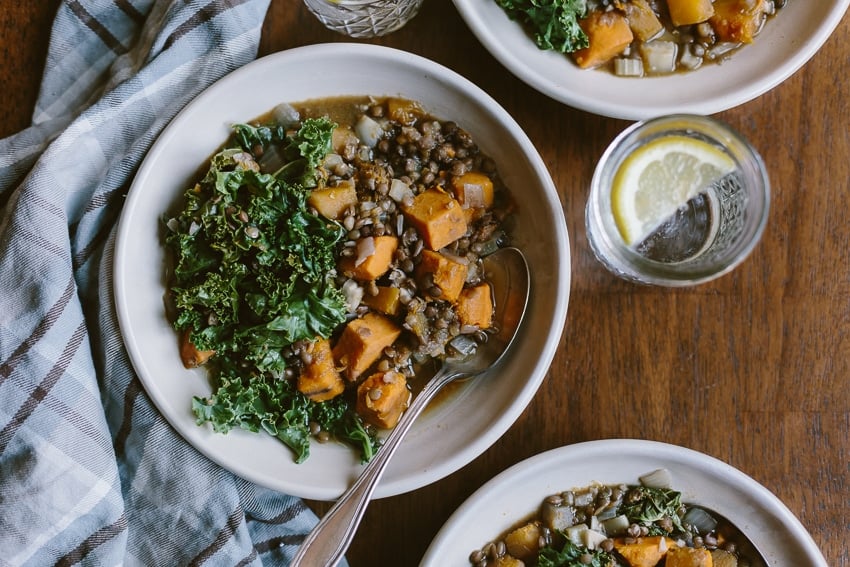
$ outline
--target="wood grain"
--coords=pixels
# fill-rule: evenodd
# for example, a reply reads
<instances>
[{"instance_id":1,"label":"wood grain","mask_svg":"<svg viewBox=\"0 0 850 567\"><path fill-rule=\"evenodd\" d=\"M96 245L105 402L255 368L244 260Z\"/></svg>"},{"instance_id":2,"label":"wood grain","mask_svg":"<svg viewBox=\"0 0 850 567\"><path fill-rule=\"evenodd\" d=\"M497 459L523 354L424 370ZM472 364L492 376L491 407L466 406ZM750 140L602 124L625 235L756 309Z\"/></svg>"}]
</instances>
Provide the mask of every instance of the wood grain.
<instances>
[{"instance_id":1,"label":"wood grain","mask_svg":"<svg viewBox=\"0 0 850 567\"><path fill-rule=\"evenodd\" d=\"M456 474L412 493L376 501L370 507L347 558L353 567L416 564L440 526L463 500L494 475L528 456L570 443L603 438L638 437L683 445L722 459L756 479L782 499L810 531L831 566L850 567L847 541L850 534L850 225L846 216L850 191L850 37L850 22L846 16L826 45L800 72L760 98L718 115L750 139L766 161L774 188L769 223L762 241L750 258L730 275L693 289L671 290L635 286L614 278L594 260L584 233L584 205L594 165L605 146L627 124L566 107L527 87L496 62L472 36L449 0L430 0L408 26L388 37L370 41L422 54L464 75L485 89L515 117L542 154L559 190L570 233L573 275L568 321L556 357L540 391L515 425L490 449ZM2 0L0 14L0 77L6 95L0 99L0 135L7 135L28 125L41 74L50 21L58 1L19 3ZM266 18L260 54L316 43L352 41L324 29L299 2L274 0ZM328 503L310 502L319 514L327 509Z\"/></svg>"}]
</instances>

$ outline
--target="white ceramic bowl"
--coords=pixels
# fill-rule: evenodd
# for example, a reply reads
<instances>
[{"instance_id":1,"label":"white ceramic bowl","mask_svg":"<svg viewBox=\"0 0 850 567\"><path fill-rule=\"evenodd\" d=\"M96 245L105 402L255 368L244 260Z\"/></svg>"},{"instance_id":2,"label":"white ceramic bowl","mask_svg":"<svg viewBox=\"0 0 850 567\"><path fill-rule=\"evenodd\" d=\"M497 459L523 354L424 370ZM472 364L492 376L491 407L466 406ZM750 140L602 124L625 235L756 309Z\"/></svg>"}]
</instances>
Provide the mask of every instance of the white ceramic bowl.
<instances>
[{"instance_id":1,"label":"white ceramic bowl","mask_svg":"<svg viewBox=\"0 0 850 567\"><path fill-rule=\"evenodd\" d=\"M581 70L564 54L539 49L520 24L510 19L494 0L454 0L455 5L469 27L491 54L516 76L537 90L572 107L605 116L634 120L675 113L711 114L731 108L753 99L779 84L803 66L823 44L838 24L850 4L850 0L792 0L766 25L753 44L746 46L721 65L709 65L690 73L657 77L625 78L599 71Z\"/></svg>"},{"instance_id":2,"label":"white ceramic bowl","mask_svg":"<svg viewBox=\"0 0 850 567\"><path fill-rule=\"evenodd\" d=\"M686 448L653 441L623 439L586 442L555 449L524 460L501 473L479 489L462 504L437 534L423 557L420 567L469 567L469 554L535 513L541 501L548 495L587 485L594 481L609 484L636 484L640 475L665 467L673 474L673 488L683 493L683 502L701 504L716 511L735 523L763 554L771 567L827 567L826 561L814 541L799 521L777 497L750 477L720 460Z\"/></svg>"},{"instance_id":3,"label":"white ceramic bowl","mask_svg":"<svg viewBox=\"0 0 850 567\"><path fill-rule=\"evenodd\" d=\"M290 451L273 437L236 430L226 435L214 433L209 426L196 426L191 410L192 395L207 396L211 390L204 370L186 371L180 362L176 337L163 312L164 250L160 240L162 215L177 203L200 167L228 137L232 123L252 120L280 103L340 95L395 95L417 100L434 116L459 122L497 163L508 186L516 188L519 205L515 243L527 253L532 275L533 295L523 329L502 372L465 384L451 398L422 414L396 454L377 489L377 498L414 490L456 471L488 448L512 425L536 392L547 371L559 342L565 321L570 284L569 242L563 211L551 177L533 145L514 120L496 102L464 78L424 58L388 48L359 44L328 44L300 48L264 57L223 78L190 103L162 133L145 159L128 194L119 228L115 268L115 293L121 331L133 365L152 400L177 431L211 459L244 478L293 495L315 499L333 499L340 495L361 469L355 452L336 444L314 445L309 460L297 466Z\"/></svg>"}]
</instances>

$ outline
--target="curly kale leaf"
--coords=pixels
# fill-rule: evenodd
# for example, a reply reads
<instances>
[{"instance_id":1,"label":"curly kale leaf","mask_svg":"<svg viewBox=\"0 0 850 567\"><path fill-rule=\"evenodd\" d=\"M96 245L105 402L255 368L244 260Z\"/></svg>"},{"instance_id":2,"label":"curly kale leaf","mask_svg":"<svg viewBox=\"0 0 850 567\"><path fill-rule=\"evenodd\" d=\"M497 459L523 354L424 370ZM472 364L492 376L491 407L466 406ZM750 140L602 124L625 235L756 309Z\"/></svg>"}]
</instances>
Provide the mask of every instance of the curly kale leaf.
<instances>
[{"instance_id":1,"label":"curly kale leaf","mask_svg":"<svg viewBox=\"0 0 850 567\"><path fill-rule=\"evenodd\" d=\"M619 512L626 515L630 521L648 527L650 535L666 535L670 533L662 528L658 521L668 518L672 523L673 533L683 533L684 529L679 516L679 511L682 505L681 493L672 489L637 486L631 488L619 509Z\"/></svg>"},{"instance_id":2,"label":"curly kale leaf","mask_svg":"<svg viewBox=\"0 0 850 567\"><path fill-rule=\"evenodd\" d=\"M337 125L326 117L305 120L297 132L286 141L282 148L285 159L287 163L275 172L275 176L290 183L298 184L307 188L317 186L319 168L325 157L332 149L332 134Z\"/></svg>"},{"instance_id":3,"label":"curly kale leaf","mask_svg":"<svg viewBox=\"0 0 850 567\"><path fill-rule=\"evenodd\" d=\"M226 362L219 367L218 383L214 393L208 398L194 397L192 407L198 424L210 422L216 432L226 433L234 428L240 428L253 432L263 431L280 440L294 452L296 462L302 463L310 456L310 422L316 422L323 429L359 448L364 461L370 459L377 448L377 440L366 431L359 417L350 410L347 400L341 396L320 404L313 402L295 389L290 381L255 375L245 378L233 363Z\"/></svg>"},{"instance_id":4,"label":"curly kale leaf","mask_svg":"<svg viewBox=\"0 0 850 567\"><path fill-rule=\"evenodd\" d=\"M265 149L274 144L280 143L286 139L286 132L284 126L278 124L254 125L242 123L232 125L235 140L244 151L255 152L258 148Z\"/></svg>"},{"instance_id":5,"label":"curly kale leaf","mask_svg":"<svg viewBox=\"0 0 850 567\"><path fill-rule=\"evenodd\" d=\"M587 11L587 5L586 0L495 0L503 8L510 18L516 20L530 29L535 41L539 48L546 50L554 50L564 53L570 53L589 46L589 39L578 23L579 19L585 16Z\"/></svg>"},{"instance_id":6,"label":"curly kale leaf","mask_svg":"<svg viewBox=\"0 0 850 567\"><path fill-rule=\"evenodd\" d=\"M559 549L554 546L547 546L540 549L537 563L538 567L606 567L615 565L611 555L599 549L593 550L575 544L566 537L563 546ZM586 561L590 559L589 563Z\"/></svg>"},{"instance_id":7,"label":"curly kale leaf","mask_svg":"<svg viewBox=\"0 0 850 567\"><path fill-rule=\"evenodd\" d=\"M175 329L191 331L191 340L198 349L215 351L211 372L215 389L209 398L197 398L192 406L199 423L210 422L216 431L226 432L235 427L270 433L292 449L299 463L309 455L309 422L314 421L361 449L364 457L373 455L376 441L353 413L350 402L341 398L322 403L313 402L295 390L290 381L282 378L286 369L285 349L297 341L329 337L347 316L344 297L333 281L336 247L345 234L343 227L308 211L306 200L316 171L331 147L332 122L325 118L306 120L296 134L288 139L280 128L236 125L233 136L240 147L228 147L211 158L209 169L200 182L185 192L185 208L167 223L170 230L165 240L175 256L171 295L176 308ZM262 173L249 148L276 144L283 149L292 167L276 174Z\"/></svg>"}]
</instances>

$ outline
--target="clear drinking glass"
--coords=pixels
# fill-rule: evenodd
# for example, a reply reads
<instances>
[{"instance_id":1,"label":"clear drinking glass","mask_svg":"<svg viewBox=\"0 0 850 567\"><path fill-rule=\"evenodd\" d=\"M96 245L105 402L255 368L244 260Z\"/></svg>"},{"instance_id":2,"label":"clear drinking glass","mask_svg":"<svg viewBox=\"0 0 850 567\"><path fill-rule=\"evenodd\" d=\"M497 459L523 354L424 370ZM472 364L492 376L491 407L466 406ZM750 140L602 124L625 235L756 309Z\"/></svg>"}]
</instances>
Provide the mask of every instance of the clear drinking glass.
<instances>
[{"instance_id":1,"label":"clear drinking glass","mask_svg":"<svg viewBox=\"0 0 850 567\"><path fill-rule=\"evenodd\" d=\"M326 27L334 31L356 38L365 38L385 35L397 30L403 26L418 13L423 0L303 0L306 6Z\"/></svg>"},{"instance_id":2,"label":"clear drinking glass","mask_svg":"<svg viewBox=\"0 0 850 567\"><path fill-rule=\"evenodd\" d=\"M586 209L586 229L589 242L598 260L617 276L640 283L675 287L693 285L709 281L729 272L746 258L758 242L767 222L770 197L770 185L763 159L744 138L727 125L709 117L694 115L671 115L636 123L621 133L606 149L595 170ZM734 169L703 189L649 234L632 244L627 244L617 223L612 205L612 188L618 171L626 160L640 147L665 136L683 136L705 142L727 155L734 163Z\"/></svg>"}]
</instances>

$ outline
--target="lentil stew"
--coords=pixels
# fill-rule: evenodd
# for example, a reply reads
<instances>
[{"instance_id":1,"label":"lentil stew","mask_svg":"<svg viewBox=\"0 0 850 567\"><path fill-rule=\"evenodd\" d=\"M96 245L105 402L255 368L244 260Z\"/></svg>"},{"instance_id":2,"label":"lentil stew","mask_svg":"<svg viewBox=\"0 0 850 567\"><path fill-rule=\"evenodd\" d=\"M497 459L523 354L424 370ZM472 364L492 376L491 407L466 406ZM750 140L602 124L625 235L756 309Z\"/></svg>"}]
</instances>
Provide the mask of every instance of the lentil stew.
<instances>
[{"instance_id":1,"label":"lentil stew","mask_svg":"<svg viewBox=\"0 0 850 567\"><path fill-rule=\"evenodd\" d=\"M569 54L579 68L595 69L625 77L641 77L693 71L705 65L722 63L746 45L754 42L767 20L775 17L786 4L787 0L555 0L543 3L543 8L525 0L496 0L512 18L523 23L541 49L552 49ZM560 28L565 39L553 41Z\"/></svg>"},{"instance_id":2,"label":"lentil stew","mask_svg":"<svg viewBox=\"0 0 850 567\"><path fill-rule=\"evenodd\" d=\"M739 551L739 542L725 535L724 526L708 512L698 506L684 503L680 492L673 490L671 474L665 469L659 469L641 477L639 484L607 484L595 483L549 495L540 503L537 513L469 554L469 563L476 567L652 567L658 565L682 567L702 567L716 565L726 567L746 567L751 561Z\"/></svg>"},{"instance_id":3,"label":"lentil stew","mask_svg":"<svg viewBox=\"0 0 850 567\"><path fill-rule=\"evenodd\" d=\"M410 398L445 355L470 355L493 329L490 285L480 259L509 243L512 202L493 162L457 123L432 117L413 101L395 98L343 97L281 105L251 123L235 125L232 140L210 160L210 169L186 192L183 208L167 220L167 247L174 259L169 274L169 316L180 336L183 366L209 368L213 394L193 399L193 410L199 424L210 423L219 433L238 427L272 434L293 450L299 463L308 458L310 442L340 441L357 448L365 462L379 446L378 430L394 427Z\"/></svg>"}]
</instances>

